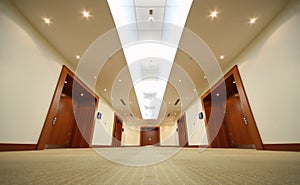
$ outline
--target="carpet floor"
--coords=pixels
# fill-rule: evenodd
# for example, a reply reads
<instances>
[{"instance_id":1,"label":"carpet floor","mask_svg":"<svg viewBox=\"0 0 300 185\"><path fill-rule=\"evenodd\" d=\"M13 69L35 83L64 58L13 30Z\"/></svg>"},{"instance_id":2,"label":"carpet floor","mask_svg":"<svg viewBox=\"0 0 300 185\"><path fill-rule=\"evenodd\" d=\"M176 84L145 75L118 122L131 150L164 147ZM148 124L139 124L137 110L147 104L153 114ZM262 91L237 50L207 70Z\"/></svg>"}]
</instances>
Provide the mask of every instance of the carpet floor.
<instances>
[{"instance_id":1,"label":"carpet floor","mask_svg":"<svg viewBox=\"0 0 300 185\"><path fill-rule=\"evenodd\" d=\"M209 149L202 151L195 148L182 149L170 156L169 150L173 152L174 148L161 147L147 148L128 148L92 149L48 149L40 151L8 152L0 152L0 184L78 184L143 184L147 185L154 184L170 184L174 185L181 184L255 184L281 184L300 184L300 152L261 151L245 149ZM139 161L139 156L145 156L144 158L152 158L145 167L145 163L132 163L135 158ZM130 166L123 164L132 164Z\"/></svg>"}]
</instances>

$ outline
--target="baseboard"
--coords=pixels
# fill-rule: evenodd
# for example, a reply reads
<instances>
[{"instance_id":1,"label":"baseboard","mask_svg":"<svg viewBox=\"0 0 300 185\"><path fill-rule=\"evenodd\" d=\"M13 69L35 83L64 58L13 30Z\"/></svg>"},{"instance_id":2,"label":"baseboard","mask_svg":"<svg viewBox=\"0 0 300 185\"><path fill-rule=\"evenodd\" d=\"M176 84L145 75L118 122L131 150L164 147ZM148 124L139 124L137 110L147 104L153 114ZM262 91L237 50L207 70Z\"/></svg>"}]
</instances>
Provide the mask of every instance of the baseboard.
<instances>
[{"instance_id":1,"label":"baseboard","mask_svg":"<svg viewBox=\"0 0 300 185\"><path fill-rule=\"evenodd\" d=\"M113 146L109 145L92 145L92 148L111 148Z\"/></svg>"},{"instance_id":2,"label":"baseboard","mask_svg":"<svg viewBox=\"0 0 300 185\"><path fill-rule=\"evenodd\" d=\"M0 151L19 151L32 150L36 150L37 144L20 144L4 143L0 143Z\"/></svg>"},{"instance_id":3,"label":"baseboard","mask_svg":"<svg viewBox=\"0 0 300 185\"><path fill-rule=\"evenodd\" d=\"M300 151L300 143L294 143L290 144L265 144L263 145L265 150L269 150L284 151Z\"/></svg>"},{"instance_id":4,"label":"baseboard","mask_svg":"<svg viewBox=\"0 0 300 185\"><path fill-rule=\"evenodd\" d=\"M210 146L206 145L188 145L187 148L207 148Z\"/></svg>"}]
</instances>

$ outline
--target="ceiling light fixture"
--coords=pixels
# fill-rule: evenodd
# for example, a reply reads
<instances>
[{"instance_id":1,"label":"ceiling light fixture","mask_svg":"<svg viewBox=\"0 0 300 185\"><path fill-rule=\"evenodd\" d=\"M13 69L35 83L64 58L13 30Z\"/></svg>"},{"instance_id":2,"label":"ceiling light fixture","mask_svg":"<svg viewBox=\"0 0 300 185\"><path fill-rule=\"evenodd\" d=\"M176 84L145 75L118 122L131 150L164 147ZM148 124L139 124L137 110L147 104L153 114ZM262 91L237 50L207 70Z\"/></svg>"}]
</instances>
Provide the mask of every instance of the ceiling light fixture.
<instances>
[{"instance_id":1,"label":"ceiling light fixture","mask_svg":"<svg viewBox=\"0 0 300 185\"><path fill-rule=\"evenodd\" d=\"M249 19L249 23L252 25L256 23L257 19L257 18L254 17Z\"/></svg>"},{"instance_id":2,"label":"ceiling light fixture","mask_svg":"<svg viewBox=\"0 0 300 185\"><path fill-rule=\"evenodd\" d=\"M153 22L154 21L154 17L150 16L148 19L149 22Z\"/></svg>"},{"instance_id":3,"label":"ceiling light fixture","mask_svg":"<svg viewBox=\"0 0 300 185\"><path fill-rule=\"evenodd\" d=\"M220 58L222 61L224 59L224 55L221 55Z\"/></svg>"},{"instance_id":4,"label":"ceiling light fixture","mask_svg":"<svg viewBox=\"0 0 300 185\"><path fill-rule=\"evenodd\" d=\"M94 76L92 77L95 79L98 77Z\"/></svg>"},{"instance_id":5,"label":"ceiling light fixture","mask_svg":"<svg viewBox=\"0 0 300 185\"><path fill-rule=\"evenodd\" d=\"M107 90L108 89L104 89L105 93Z\"/></svg>"},{"instance_id":6,"label":"ceiling light fixture","mask_svg":"<svg viewBox=\"0 0 300 185\"><path fill-rule=\"evenodd\" d=\"M44 17L43 20L45 24L49 25L51 22L50 18L46 17Z\"/></svg>"},{"instance_id":7,"label":"ceiling light fixture","mask_svg":"<svg viewBox=\"0 0 300 185\"><path fill-rule=\"evenodd\" d=\"M83 17L87 19L91 16L89 11L83 10L82 13Z\"/></svg>"},{"instance_id":8,"label":"ceiling light fixture","mask_svg":"<svg viewBox=\"0 0 300 185\"><path fill-rule=\"evenodd\" d=\"M83 92L82 94L81 92L81 96L84 96Z\"/></svg>"},{"instance_id":9,"label":"ceiling light fixture","mask_svg":"<svg viewBox=\"0 0 300 185\"><path fill-rule=\"evenodd\" d=\"M76 55L76 59L80 59L80 55Z\"/></svg>"},{"instance_id":10,"label":"ceiling light fixture","mask_svg":"<svg viewBox=\"0 0 300 185\"><path fill-rule=\"evenodd\" d=\"M217 17L218 13L215 9L214 11L211 11L209 16L213 19Z\"/></svg>"}]
</instances>

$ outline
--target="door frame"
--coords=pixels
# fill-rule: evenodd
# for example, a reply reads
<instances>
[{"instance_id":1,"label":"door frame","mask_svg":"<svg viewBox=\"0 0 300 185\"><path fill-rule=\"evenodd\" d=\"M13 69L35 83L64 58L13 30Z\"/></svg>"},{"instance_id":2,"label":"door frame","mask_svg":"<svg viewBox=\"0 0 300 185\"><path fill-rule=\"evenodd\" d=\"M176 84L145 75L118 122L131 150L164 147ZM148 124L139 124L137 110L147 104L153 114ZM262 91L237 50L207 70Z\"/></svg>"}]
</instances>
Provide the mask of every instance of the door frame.
<instances>
[{"instance_id":1,"label":"door frame","mask_svg":"<svg viewBox=\"0 0 300 185\"><path fill-rule=\"evenodd\" d=\"M52 126L52 121L56 114L58 109L60 100L67 75L68 75L75 81L84 89L91 95L95 98L95 113L96 111L98 106L99 98L96 94L85 85L73 72L64 65L63 64L62 68L52 99L42 130L38 141L36 149L39 150L43 150L44 148L50 133L50 129ZM92 137L88 138L87 137L89 147L92 147L92 140L93 134L91 136ZM95 123L95 119L93 119L92 127L91 132L92 134L94 129Z\"/></svg>"},{"instance_id":2,"label":"door frame","mask_svg":"<svg viewBox=\"0 0 300 185\"><path fill-rule=\"evenodd\" d=\"M142 126L144 127L140 127L140 146L146 146L141 144L143 144L143 132L145 132L141 130L144 128L148 128L151 129L149 128L157 130L158 144L157 142L156 146L160 146L160 127L156 127L146 126Z\"/></svg>"},{"instance_id":3,"label":"door frame","mask_svg":"<svg viewBox=\"0 0 300 185\"><path fill-rule=\"evenodd\" d=\"M205 104L204 99L209 96L210 96L212 92L218 88L220 86L225 84L225 80L231 76L232 75L233 75L236 85L239 96L241 102L241 106L244 116L247 117L248 122L248 126L250 134L255 145L257 150L262 150L264 149L260 135L250 106L242 81L237 65L234 66L234 67L225 74L223 78L222 78L210 89L205 93L201 96L201 99L203 110L205 110ZM205 120L206 128L208 136L209 136L208 129L208 118L203 119ZM212 141L209 141L209 147L211 147L210 145Z\"/></svg>"}]
</instances>

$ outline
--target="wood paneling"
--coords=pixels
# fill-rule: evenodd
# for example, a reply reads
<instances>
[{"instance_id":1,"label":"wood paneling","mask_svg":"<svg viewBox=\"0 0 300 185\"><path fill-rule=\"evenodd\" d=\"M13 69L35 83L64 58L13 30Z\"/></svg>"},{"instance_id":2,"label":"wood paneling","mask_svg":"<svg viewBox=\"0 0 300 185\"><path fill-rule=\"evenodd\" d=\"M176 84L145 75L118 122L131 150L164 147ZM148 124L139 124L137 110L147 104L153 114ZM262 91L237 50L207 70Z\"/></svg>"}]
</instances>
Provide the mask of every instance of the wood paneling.
<instances>
[{"instance_id":1,"label":"wood paneling","mask_svg":"<svg viewBox=\"0 0 300 185\"><path fill-rule=\"evenodd\" d=\"M35 150L37 145L35 144L17 144L11 143L7 144L5 143L0 143L0 151L20 151L31 150Z\"/></svg>"},{"instance_id":2,"label":"wood paneling","mask_svg":"<svg viewBox=\"0 0 300 185\"><path fill-rule=\"evenodd\" d=\"M160 145L160 128L158 127L142 127L140 133L140 145L143 146L151 145L158 146Z\"/></svg>"}]
</instances>

